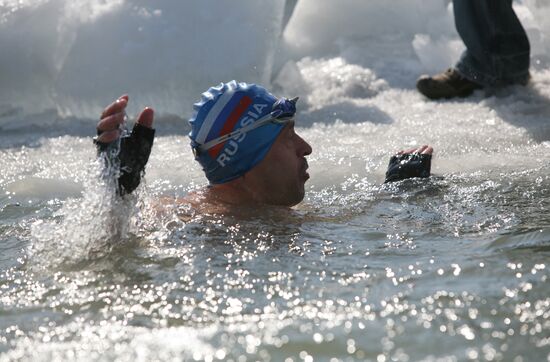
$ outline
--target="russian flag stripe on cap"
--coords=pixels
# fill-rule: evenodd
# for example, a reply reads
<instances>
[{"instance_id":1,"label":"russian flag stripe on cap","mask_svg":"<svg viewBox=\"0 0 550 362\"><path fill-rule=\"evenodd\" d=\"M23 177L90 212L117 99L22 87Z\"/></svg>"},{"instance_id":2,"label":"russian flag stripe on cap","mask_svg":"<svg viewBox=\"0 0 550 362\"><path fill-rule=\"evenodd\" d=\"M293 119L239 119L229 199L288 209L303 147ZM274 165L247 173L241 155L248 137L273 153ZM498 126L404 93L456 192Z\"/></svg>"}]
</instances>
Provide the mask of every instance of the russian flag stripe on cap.
<instances>
[{"instance_id":1,"label":"russian flag stripe on cap","mask_svg":"<svg viewBox=\"0 0 550 362\"><path fill-rule=\"evenodd\" d=\"M228 102L224 108L219 114L216 120L210 129L209 133L205 139L205 143L206 143L213 139L217 138L221 135L223 135L222 131L225 125L231 114L238 105L242 98L245 94L244 92L236 91L232 99Z\"/></svg>"},{"instance_id":2,"label":"russian flag stripe on cap","mask_svg":"<svg viewBox=\"0 0 550 362\"><path fill-rule=\"evenodd\" d=\"M204 144L207 137L212 127L216 120L227 104L232 98L235 92L233 88L228 90L222 95L210 110L203 123L199 131L195 141L200 144ZM228 82L228 87L230 84Z\"/></svg>"},{"instance_id":3,"label":"russian flag stripe on cap","mask_svg":"<svg viewBox=\"0 0 550 362\"><path fill-rule=\"evenodd\" d=\"M218 136L218 137L232 132L236 125L238 121L252 103L252 98L246 95L240 99L240 100L236 106L231 112L229 116L225 122L223 127ZM215 158L223 148L225 142L214 147L209 150L211 157Z\"/></svg>"}]
</instances>

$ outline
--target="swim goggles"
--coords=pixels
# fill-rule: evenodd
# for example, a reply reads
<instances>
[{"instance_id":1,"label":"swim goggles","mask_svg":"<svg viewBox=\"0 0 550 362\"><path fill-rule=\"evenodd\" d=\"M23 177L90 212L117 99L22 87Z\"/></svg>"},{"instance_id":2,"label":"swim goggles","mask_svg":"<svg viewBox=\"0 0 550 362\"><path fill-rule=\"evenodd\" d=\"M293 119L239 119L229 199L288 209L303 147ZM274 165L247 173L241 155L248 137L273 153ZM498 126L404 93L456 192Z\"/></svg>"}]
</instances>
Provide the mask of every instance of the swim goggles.
<instances>
[{"instance_id":1,"label":"swim goggles","mask_svg":"<svg viewBox=\"0 0 550 362\"><path fill-rule=\"evenodd\" d=\"M237 138L241 135L260 127L270 123L285 124L292 122L296 111L296 103L300 97L296 97L291 99L281 98L275 102L270 113L253 123L221 136L196 147L192 150L195 152L204 152L219 144L223 143L232 138Z\"/></svg>"}]
</instances>

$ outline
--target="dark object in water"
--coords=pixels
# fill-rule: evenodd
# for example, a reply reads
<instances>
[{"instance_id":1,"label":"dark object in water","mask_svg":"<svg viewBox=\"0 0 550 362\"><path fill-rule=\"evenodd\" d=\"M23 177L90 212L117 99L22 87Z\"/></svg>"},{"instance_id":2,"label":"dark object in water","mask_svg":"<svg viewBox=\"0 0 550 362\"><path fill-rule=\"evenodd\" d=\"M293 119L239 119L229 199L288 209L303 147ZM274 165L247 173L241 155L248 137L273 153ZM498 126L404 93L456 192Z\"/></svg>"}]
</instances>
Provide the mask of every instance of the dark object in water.
<instances>
[{"instance_id":1,"label":"dark object in water","mask_svg":"<svg viewBox=\"0 0 550 362\"><path fill-rule=\"evenodd\" d=\"M412 154L402 154L391 156L388 168L386 174L385 183L398 181L410 178L420 177L421 178L426 178L430 176L431 162L432 155L426 154L410 153Z\"/></svg>"}]
</instances>

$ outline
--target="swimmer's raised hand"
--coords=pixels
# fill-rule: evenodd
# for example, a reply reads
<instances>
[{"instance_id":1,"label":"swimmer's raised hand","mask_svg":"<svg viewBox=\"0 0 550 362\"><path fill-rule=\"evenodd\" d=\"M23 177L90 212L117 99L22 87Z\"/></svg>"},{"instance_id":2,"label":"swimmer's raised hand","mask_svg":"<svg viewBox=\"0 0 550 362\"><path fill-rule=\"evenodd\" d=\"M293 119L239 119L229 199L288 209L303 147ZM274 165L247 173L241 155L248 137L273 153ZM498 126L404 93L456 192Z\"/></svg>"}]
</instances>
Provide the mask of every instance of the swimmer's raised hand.
<instances>
[{"instance_id":1,"label":"swimmer's raised hand","mask_svg":"<svg viewBox=\"0 0 550 362\"><path fill-rule=\"evenodd\" d=\"M149 108L145 108L140 114L130 134L125 129L125 112L128 102L128 95L123 95L104 109L97 127L98 136L93 140L97 147L99 156L105 158L107 171L115 165L119 168L118 189L120 195L131 193L139 185L149 158L153 144L155 131L152 127L153 123L154 113L153 109ZM106 172L104 176L110 177L114 173L110 172Z\"/></svg>"},{"instance_id":2,"label":"swimmer's raised hand","mask_svg":"<svg viewBox=\"0 0 550 362\"><path fill-rule=\"evenodd\" d=\"M127 106L129 98L127 94L122 96L105 108L100 117L100 120L97 125L97 134L98 132L97 142L106 143L110 143L118 139L121 133L121 126L124 122L125 118L125 110ZM138 115L137 123L148 128L152 128L154 116L154 112L152 108L147 107Z\"/></svg>"}]
</instances>

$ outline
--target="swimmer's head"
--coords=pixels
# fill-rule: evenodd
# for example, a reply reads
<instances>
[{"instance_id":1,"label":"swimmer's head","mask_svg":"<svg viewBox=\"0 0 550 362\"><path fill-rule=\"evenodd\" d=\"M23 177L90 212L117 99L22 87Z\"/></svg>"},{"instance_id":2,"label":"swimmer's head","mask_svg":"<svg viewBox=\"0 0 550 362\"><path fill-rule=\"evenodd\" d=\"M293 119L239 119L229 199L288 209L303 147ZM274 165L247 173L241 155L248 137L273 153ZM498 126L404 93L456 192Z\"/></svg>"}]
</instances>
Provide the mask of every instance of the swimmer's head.
<instances>
[{"instance_id":1,"label":"swimmer's head","mask_svg":"<svg viewBox=\"0 0 550 362\"><path fill-rule=\"evenodd\" d=\"M211 184L219 184L228 182L242 176L256 166L265 158L278 136L286 125L292 120L295 112L295 104L297 99L289 100L284 98L278 99L261 86L231 81L211 88L203 94L201 100L193 105L195 112L190 122L192 129L189 135L191 139L191 145L196 159L201 165L207 177Z\"/></svg>"}]
</instances>

